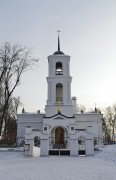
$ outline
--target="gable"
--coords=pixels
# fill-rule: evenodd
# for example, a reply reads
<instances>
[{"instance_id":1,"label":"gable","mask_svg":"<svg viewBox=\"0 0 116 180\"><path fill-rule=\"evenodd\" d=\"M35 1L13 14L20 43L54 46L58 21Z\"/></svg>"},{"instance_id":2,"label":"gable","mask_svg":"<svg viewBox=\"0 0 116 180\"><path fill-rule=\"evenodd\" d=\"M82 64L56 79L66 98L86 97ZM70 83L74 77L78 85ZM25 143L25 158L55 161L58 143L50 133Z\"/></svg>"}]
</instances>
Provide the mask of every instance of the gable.
<instances>
[{"instance_id":1,"label":"gable","mask_svg":"<svg viewBox=\"0 0 116 180\"><path fill-rule=\"evenodd\" d=\"M60 119L66 119L60 115L54 118L55 120Z\"/></svg>"}]
</instances>

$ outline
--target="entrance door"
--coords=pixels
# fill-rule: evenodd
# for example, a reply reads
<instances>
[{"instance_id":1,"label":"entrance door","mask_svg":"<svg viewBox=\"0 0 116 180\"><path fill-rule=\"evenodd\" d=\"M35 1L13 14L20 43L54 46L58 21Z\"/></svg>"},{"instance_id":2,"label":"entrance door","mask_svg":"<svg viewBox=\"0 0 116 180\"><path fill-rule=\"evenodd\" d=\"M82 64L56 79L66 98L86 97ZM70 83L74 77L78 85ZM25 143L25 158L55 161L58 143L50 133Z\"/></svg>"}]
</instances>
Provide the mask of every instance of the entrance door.
<instances>
[{"instance_id":1,"label":"entrance door","mask_svg":"<svg viewBox=\"0 0 116 180\"><path fill-rule=\"evenodd\" d=\"M55 144L64 144L64 129L62 127L58 127L57 129L56 127L55 134Z\"/></svg>"},{"instance_id":2,"label":"entrance door","mask_svg":"<svg viewBox=\"0 0 116 180\"><path fill-rule=\"evenodd\" d=\"M79 149L78 150L78 154L81 155L85 155L85 137L81 136L78 138Z\"/></svg>"}]
</instances>

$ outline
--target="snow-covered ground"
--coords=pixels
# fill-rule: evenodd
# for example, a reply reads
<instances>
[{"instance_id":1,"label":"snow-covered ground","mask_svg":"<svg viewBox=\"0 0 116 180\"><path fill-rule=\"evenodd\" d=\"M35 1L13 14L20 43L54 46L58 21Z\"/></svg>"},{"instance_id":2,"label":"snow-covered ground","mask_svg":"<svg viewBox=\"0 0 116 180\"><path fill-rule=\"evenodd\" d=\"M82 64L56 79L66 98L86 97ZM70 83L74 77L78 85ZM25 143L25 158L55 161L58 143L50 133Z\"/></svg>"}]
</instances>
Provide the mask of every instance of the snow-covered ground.
<instances>
[{"instance_id":1,"label":"snow-covered ground","mask_svg":"<svg viewBox=\"0 0 116 180\"><path fill-rule=\"evenodd\" d=\"M35 156L34 158L30 157L24 157L23 152L22 150L7 151L1 149L0 154L0 180L116 180L116 145L112 145L108 146L105 146L100 152L96 151L96 152L95 156L91 157L72 157L66 156L57 157L59 156L41 157L36 157L39 152L35 147Z\"/></svg>"}]
</instances>

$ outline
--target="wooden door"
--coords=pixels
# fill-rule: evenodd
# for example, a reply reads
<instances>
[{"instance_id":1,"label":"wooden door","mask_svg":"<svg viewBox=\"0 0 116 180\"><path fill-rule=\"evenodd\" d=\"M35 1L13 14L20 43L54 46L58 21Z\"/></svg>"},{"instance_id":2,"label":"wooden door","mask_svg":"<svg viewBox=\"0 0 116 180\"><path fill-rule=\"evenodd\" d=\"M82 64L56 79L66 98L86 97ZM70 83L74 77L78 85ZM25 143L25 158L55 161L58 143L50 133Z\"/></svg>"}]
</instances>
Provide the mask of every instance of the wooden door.
<instances>
[{"instance_id":1,"label":"wooden door","mask_svg":"<svg viewBox=\"0 0 116 180\"><path fill-rule=\"evenodd\" d=\"M62 127L58 127L57 129L56 127L55 134L55 144L64 144L64 129Z\"/></svg>"}]
</instances>

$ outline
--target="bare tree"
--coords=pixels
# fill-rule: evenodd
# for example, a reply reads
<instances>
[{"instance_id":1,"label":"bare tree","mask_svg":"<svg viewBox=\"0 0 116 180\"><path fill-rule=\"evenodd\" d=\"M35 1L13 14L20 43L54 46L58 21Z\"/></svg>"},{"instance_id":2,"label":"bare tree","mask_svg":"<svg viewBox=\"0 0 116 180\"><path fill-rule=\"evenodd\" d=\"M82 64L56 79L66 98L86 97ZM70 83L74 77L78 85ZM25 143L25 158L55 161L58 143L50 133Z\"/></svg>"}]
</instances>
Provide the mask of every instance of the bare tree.
<instances>
[{"instance_id":1,"label":"bare tree","mask_svg":"<svg viewBox=\"0 0 116 180\"><path fill-rule=\"evenodd\" d=\"M32 49L29 49L18 44L11 45L9 42L7 42L2 46L0 48L0 93L1 97L0 108L0 134L1 136L1 132L4 121L5 115L7 110L10 103L11 98L12 94L19 83L21 78L22 74L34 65L38 60L39 59L36 59L31 56L32 52Z\"/></svg>"},{"instance_id":2,"label":"bare tree","mask_svg":"<svg viewBox=\"0 0 116 180\"><path fill-rule=\"evenodd\" d=\"M103 136L103 140L104 144L108 144L111 143L112 139L111 141L111 129L108 123L107 122L107 118L105 117L103 117L102 122Z\"/></svg>"},{"instance_id":3,"label":"bare tree","mask_svg":"<svg viewBox=\"0 0 116 180\"><path fill-rule=\"evenodd\" d=\"M116 103L115 105L107 107L104 112L104 124L103 122L104 126L106 141L109 142L114 142L115 140L114 135L115 137L116 123Z\"/></svg>"},{"instance_id":4,"label":"bare tree","mask_svg":"<svg viewBox=\"0 0 116 180\"><path fill-rule=\"evenodd\" d=\"M6 112L5 111L4 122L4 127L2 133L2 143L5 145L11 145L16 143L16 140L17 126L16 122L17 118L17 110L20 104L21 104L20 101L19 97L17 98L14 97L9 99L11 99L10 101L10 105L9 103L8 108Z\"/></svg>"},{"instance_id":5,"label":"bare tree","mask_svg":"<svg viewBox=\"0 0 116 180\"><path fill-rule=\"evenodd\" d=\"M116 103L114 106L113 104L112 111L113 116L112 123L112 141L115 142L115 137L116 123Z\"/></svg>"},{"instance_id":6,"label":"bare tree","mask_svg":"<svg viewBox=\"0 0 116 180\"><path fill-rule=\"evenodd\" d=\"M77 111L80 112L85 112L86 111L86 107L83 105L77 105Z\"/></svg>"}]
</instances>

